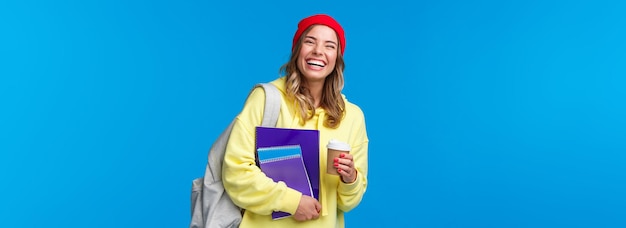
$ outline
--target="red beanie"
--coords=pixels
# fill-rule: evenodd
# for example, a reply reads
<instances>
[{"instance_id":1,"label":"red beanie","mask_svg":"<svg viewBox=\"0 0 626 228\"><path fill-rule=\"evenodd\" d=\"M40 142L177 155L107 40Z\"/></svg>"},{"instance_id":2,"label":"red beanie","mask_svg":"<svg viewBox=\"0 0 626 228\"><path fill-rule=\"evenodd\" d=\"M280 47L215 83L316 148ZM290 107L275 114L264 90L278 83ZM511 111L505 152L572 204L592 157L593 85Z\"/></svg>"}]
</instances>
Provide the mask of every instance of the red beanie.
<instances>
[{"instance_id":1,"label":"red beanie","mask_svg":"<svg viewBox=\"0 0 626 228\"><path fill-rule=\"evenodd\" d=\"M316 14L318 15L313 15L303 19L298 23L298 28L293 38L292 51L294 50L299 39L303 32L308 28L313 25L325 25L331 28L336 32L339 39L340 44L341 48L341 54L343 55L345 48L346 43L345 40L344 31L340 24L336 20L329 16L324 14Z\"/></svg>"}]
</instances>

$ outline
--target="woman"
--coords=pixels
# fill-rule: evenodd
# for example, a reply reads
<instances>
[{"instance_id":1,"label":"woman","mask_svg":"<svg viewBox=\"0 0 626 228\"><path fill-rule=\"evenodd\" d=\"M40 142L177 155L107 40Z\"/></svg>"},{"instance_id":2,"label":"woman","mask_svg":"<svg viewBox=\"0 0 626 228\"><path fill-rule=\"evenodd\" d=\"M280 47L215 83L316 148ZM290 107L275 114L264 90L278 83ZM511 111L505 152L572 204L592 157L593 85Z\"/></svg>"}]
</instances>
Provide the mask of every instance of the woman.
<instances>
[{"instance_id":1,"label":"woman","mask_svg":"<svg viewBox=\"0 0 626 228\"><path fill-rule=\"evenodd\" d=\"M354 208L360 203L367 186L367 164L368 142L363 113L359 107L347 101L341 93L344 83L343 72L344 66L343 55L345 48L344 32L340 24L328 15L318 14L302 19L294 36L290 60L279 69L283 75L271 83L282 92L281 108L277 126L283 128L316 129L320 131L320 201L305 195L265 176L255 164L255 127L260 125L264 106L264 89L256 89L250 95L242 111L237 117L228 143L223 166L223 183L226 191L235 204L246 210L240 227L344 227L344 213ZM348 143L351 147L350 153L345 153L336 159L335 167L340 175L326 174L326 145L330 139L336 139ZM272 211L285 211L293 215L285 219L271 220Z\"/></svg>"}]
</instances>

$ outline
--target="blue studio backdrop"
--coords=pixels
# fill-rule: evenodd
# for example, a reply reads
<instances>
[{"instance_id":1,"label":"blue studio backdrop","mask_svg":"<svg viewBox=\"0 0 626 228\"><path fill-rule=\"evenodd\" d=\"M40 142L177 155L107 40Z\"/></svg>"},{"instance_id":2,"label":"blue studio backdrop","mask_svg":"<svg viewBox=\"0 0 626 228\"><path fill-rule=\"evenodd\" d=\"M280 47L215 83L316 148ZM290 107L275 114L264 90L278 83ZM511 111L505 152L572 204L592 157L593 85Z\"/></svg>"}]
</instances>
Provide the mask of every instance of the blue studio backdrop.
<instances>
[{"instance_id":1,"label":"blue studio backdrop","mask_svg":"<svg viewBox=\"0 0 626 228\"><path fill-rule=\"evenodd\" d=\"M29 1L5 0L0 5L0 227L187 227L189 222L191 181L203 174L209 146L239 111L252 85L278 78L278 68L287 61L297 23L303 17L317 13L332 14L346 30L346 97L364 110L370 139L369 186L361 205L347 214L347 227L626 227L626 4L622 1L343 1L155 1Z\"/></svg>"}]
</instances>

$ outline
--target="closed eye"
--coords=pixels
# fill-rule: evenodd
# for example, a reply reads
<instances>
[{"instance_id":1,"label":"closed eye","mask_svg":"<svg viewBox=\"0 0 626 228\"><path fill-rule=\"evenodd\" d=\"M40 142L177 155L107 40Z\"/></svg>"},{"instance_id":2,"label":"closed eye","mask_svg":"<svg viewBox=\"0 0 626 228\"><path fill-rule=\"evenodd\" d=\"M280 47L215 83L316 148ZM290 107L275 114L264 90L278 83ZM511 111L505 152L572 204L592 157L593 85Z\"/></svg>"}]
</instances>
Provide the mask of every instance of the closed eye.
<instances>
[{"instance_id":1,"label":"closed eye","mask_svg":"<svg viewBox=\"0 0 626 228\"><path fill-rule=\"evenodd\" d=\"M326 41L325 44L326 42L326 47L330 49L336 49L337 45L334 41Z\"/></svg>"},{"instance_id":2,"label":"closed eye","mask_svg":"<svg viewBox=\"0 0 626 228\"><path fill-rule=\"evenodd\" d=\"M303 43L308 44L314 44L315 42L315 38L310 36L308 36L304 39Z\"/></svg>"}]
</instances>

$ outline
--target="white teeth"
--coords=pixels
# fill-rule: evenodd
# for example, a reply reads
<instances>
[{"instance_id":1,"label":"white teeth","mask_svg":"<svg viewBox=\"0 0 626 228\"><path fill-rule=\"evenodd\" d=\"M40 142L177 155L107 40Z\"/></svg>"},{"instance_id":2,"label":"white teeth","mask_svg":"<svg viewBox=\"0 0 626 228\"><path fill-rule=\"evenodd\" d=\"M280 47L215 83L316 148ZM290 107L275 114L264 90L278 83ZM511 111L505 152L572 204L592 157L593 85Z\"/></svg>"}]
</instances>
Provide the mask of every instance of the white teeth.
<instances>
[{"instance_id":1,"label":"white teeth","mask_svg":"<svg viewBox=\"0 0 626 228\"><path fill-rule=\"evenodd\" d=\"M323 62L321 61L314 60L311 60L307 61L307 64L311 65L315 65L323 67L325 66Z\"/></svg>"}]
</instances>

